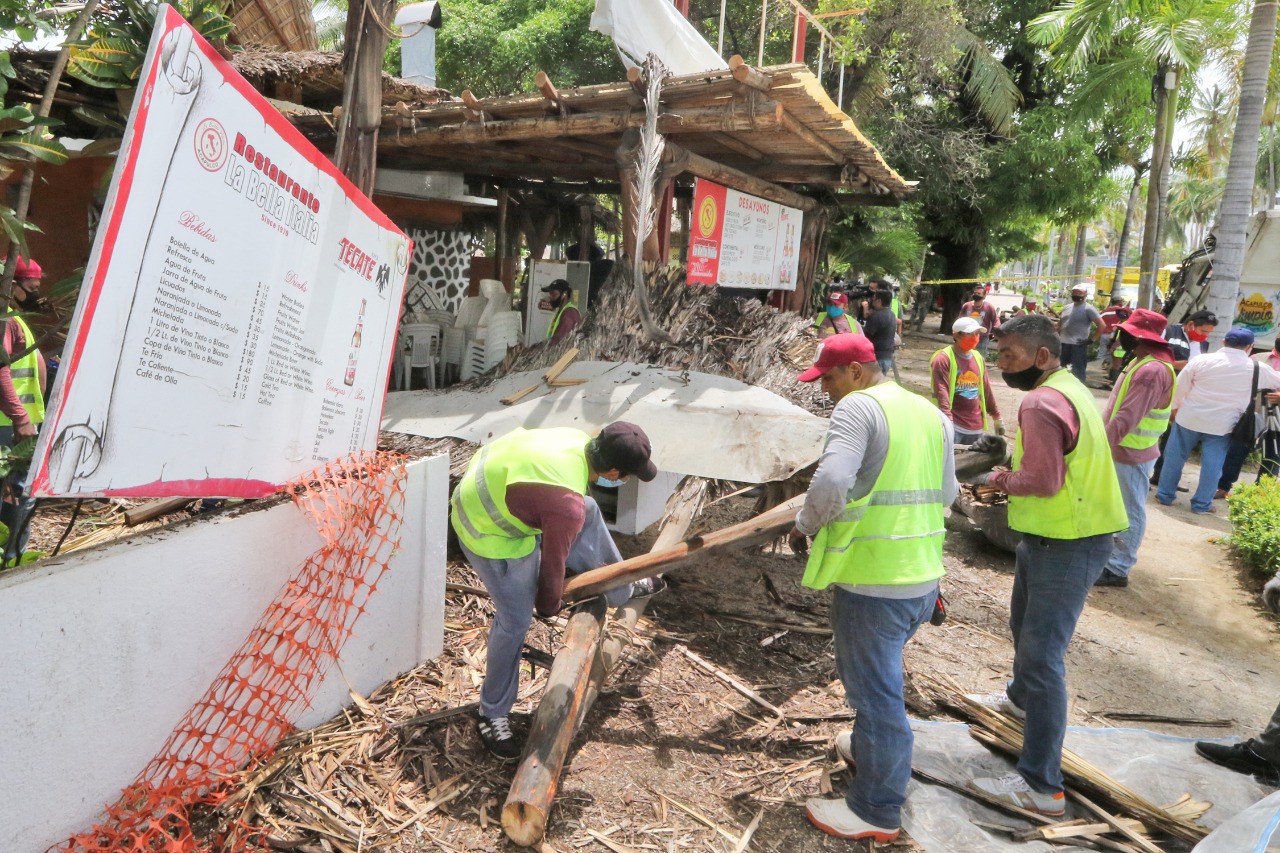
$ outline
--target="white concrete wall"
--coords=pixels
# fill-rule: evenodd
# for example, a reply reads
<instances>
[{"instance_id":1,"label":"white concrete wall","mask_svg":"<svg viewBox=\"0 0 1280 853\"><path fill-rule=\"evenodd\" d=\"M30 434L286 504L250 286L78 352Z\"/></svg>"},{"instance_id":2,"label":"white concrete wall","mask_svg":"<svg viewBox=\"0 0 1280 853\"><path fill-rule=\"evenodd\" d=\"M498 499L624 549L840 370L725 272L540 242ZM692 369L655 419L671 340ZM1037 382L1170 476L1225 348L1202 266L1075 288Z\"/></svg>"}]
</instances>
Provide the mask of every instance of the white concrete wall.
<instances>
[{"instance_id":1,"label":"white concrete wall","mask_svg":"<svg viewBox=\"0 0 1280 853\"><path fill-rule=\"evenodd\" d=\"M323 542L300 511L291 502L260 511L218 515L87 552L45 561L0 575L0 840L4 851L41 851L88 827L150 761L242 642L287 580ZM449 464L442 456L410 464L401 544L335 667L331 667L298 724L305 728L329 718L349 701L350 687L366 695L378 685L442 650Z\"/></svg>"}]
</instances>

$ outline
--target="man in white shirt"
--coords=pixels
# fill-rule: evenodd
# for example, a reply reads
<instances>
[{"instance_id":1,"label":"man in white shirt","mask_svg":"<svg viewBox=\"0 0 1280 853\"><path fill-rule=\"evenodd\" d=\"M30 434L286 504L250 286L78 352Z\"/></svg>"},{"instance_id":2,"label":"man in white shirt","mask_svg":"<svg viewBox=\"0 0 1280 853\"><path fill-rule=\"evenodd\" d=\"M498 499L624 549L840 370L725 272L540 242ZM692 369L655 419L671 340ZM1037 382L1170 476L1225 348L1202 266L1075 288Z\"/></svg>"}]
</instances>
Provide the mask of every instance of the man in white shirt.
<instances>
[{"instance_id":1,"label":"man in white shirt","mask_svg":"<svg viewBox=\"0 0 1280 853\"><path fill-rule=\"evenodd\" d=\"M1201 470L1197 488L1191 499L1191 511L1197 513L1217 512L1212 503L1230 441L1230 433L1249 403L1255 363L1248 357L1255 339L1252 331L1234 327L1225 335L1223 350L1191 360L1179 375L1173 403L1172 426L1170 431L1156 496L1161 505L1172 505L1186 460L1197 445L1201 446ZM1258 364L1258 389L1280 389L1280 373L1265 364Z\"/></svg>"}]
</instances>

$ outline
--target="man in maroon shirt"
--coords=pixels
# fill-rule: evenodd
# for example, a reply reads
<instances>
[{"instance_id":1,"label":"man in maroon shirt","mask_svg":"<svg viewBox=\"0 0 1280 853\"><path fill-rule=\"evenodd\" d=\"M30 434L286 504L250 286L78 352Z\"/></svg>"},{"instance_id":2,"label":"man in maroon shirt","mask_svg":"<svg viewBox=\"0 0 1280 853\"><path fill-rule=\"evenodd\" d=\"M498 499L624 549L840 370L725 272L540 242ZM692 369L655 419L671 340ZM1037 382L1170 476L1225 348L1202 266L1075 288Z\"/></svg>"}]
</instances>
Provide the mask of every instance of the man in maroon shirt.
<instances>
[{"instance_id":1,"label":"man in maroon shirt","mask_svg":"<svg viewBox=\"0 0 1280 853\"><path fill-rule=\"evenodd\" d=\"M962 316L953 323L953 344L936 352L931 361L931 376L933 395L938 406L952 423L955 444L972 444L983 435L987 427L986 418L991 417L998 435L1004 434L999 408L993 393L986 363L982 356L974 352L981 334L986 330L970 317Z\"/></svg>"},{"instance_id":2,"label":"man in maroon shirt","mask_svg":"<svg viewBox=\"0 0 1280 853\"><path fill-rule=\"evenodd\" d=\"M588 495L591 483L616 489L632 474L647 483L657 475L649 441L640 426L620 421L609 424L594 438L574 428L516 430L489 443L476 454L451 498L451 522L464 554L483 582L497 611L488 638L486 669L480 697L478 728L482 740L491 753L505 760L519 758L522 746L510 729L508 715L517 698L522 647L535 610L543 617L556 614L561 608L566 574L580 573L622 560L594 499ZM665 586L658 577L625 584L604 594L608 604L616 606L632 598L653 595Z\"/></svg>"},{"instance_id":3,"label":"man in maroon shirt","mask_svg":"<svg viewBox=\"0 0 1280 853\"><path fill-rule=\"evenodd\" d=\"M1112 390L1105 412L1106 431L1129 520L1129 528L1114 535L1115 548L1096 586L1126 586L1145 532L1147 499L1152 471L1160 451L1157 441L1167 423L1175 386L1172 349L1163 336L1167 320L1162 314L1145 309L1136 309L1126 321L1115 326L1118 347L1131 354L1123 375ZM1162 424L1157 430L1152 424L1157 420ZM1143 419L1151 419L1146 426L1141 426Z\"/></svg>"}]
</instances>

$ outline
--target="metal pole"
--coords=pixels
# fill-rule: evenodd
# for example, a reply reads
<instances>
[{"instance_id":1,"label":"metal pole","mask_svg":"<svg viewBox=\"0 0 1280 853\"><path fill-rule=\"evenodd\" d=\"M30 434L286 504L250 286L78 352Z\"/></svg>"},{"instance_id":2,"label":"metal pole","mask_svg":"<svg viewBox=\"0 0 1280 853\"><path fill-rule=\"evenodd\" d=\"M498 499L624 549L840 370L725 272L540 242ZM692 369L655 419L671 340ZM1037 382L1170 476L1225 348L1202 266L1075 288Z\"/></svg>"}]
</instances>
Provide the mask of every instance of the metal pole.
<instances>
[{"instance_id":1,"label":"metal pole","mask_svg":"<svg viewBox=\"0 0 1280 853\"><path fill-rule=\"evenodd\" d=\"M838 109L843 110L843 95L844 89L845 67L843 63L837 63L839 74L838 94L837 103Z\"/></svg>"},{"instance_id":2,"label":"metal pole","mask_svg":"<svg viewBox=\"0 0 1280 853\"><path fill-rule=\"evenodd\" d=\"M766 26L767 6L768 0L762 0L762 7L759 42L757 67L763 67L765 31Z\"/></svg>"},{"instance_id":3,"label":"metal pole","mask_svg":"<svg viewBox=\"0 0 1280 853\"><path fill-rule=\"evenodd\" d=\"M820 34L820 43L817 67L817 74L820 83L824 63L825 47L826 38Z\"/></svg>"},{"instance_id":4,"label":"metal pole","mask_svg":"<svg viewBox=\"0 0 1280 853\"><path fill-rule=\"evenodd\" d=\"M726 13L727 0L721 0L720 9L718 44L718 52L723 58L724 32Z\"/></svg>"}]
</instances>

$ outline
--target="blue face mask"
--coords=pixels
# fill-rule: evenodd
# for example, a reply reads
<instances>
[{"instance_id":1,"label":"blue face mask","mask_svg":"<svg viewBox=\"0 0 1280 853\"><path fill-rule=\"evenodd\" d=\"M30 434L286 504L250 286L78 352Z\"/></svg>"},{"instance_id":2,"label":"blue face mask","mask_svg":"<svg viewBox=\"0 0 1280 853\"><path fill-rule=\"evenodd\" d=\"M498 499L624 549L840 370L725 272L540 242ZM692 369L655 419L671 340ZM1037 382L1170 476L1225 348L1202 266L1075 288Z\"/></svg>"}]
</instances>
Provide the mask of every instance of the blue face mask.
<instances>
[{"instance_id":1,"label":"blue face mask","mask_svg":"<svg viewBox=\"0 0 1280 853\"><path fill-rule=\"evenodd\" d=\"M845 312L843 308L832 305L826 307L826 314L833 319L842 316Z\"/></svg>"},{"instance_id":2,"label":"blue face mask","mask_svg":"<svg viewBox=\"0 0 1280 853\"><path fill-rule=\"evenodd\" d=\"M596 484L601 487L614 489L622 487L625 483L625 479L613 480L601 476L596 479Z\"/></svg>"}]
</instances>

